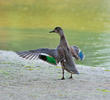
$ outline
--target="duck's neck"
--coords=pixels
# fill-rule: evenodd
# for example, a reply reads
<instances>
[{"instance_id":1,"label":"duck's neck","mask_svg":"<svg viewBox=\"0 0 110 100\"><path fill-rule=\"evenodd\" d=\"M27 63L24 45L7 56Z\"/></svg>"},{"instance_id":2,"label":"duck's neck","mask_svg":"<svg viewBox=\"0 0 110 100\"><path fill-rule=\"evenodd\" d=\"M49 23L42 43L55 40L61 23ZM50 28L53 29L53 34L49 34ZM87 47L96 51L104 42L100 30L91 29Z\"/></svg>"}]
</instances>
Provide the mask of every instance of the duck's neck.
<instances>
[{"instance_id":1,"label":"duck's neck","mask_svg":"<svg viewBox=\"0 0 110 100\"><path fill-rule=\"evenodd\" d=\"M68 46L68 44L65 37L63 32L61 33L60 34L60 45Z\"/></svg>"}]
</instances>

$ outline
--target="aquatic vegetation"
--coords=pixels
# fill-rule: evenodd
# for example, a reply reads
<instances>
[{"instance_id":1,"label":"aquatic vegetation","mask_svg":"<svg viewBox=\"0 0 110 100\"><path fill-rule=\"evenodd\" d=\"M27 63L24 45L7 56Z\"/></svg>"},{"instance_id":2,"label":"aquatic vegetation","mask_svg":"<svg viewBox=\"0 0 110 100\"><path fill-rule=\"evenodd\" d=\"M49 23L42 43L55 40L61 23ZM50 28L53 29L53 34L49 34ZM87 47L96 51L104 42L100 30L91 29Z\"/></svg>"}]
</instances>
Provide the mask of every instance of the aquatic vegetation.
<instances>
[{"instance_id":1,"label":"aquatic vegetation","mask_svg":"<svg viewBox=\"0 0 110 100\"><path fill-rule=\"evenodd\" d=\"M23 66L26 68L34 68L36 66Z\"/></svg>"},{"instance_id":2,"label":"aquatic vegetation","mask_svg":"<svg viewBox=\"0 0 110 100\"><path fill-rule=\"evenodd\" d=\"M99 91L106 92L110 92L110 90L104 89L96 89Z\"/></svg>"},{"instance_id":3,"label":"aquatic vegetation","mask_svg":"<svg viewBox=\"0 0 110 100\"><path fill-rule=\"evenodd\" d=\"M16 63L8 62L0 62L0 64L14 64Z\"/></svg>"},{"instance_id":4,"label":"aquatic vegetation","mask_svg":"<svg viewBox=\"0 0 110 100\"><path fill-rule=\"evenodd\" d=\"M103 70L106 71L110 71L110 70L106 69L108 70Z\"/></svg>"},{"instance_id":5,"label":"aquatic vegetation","mask_svg":"<svg viewBox=\"0 0 110 100\"><path fill-rule=\"evenodd\" d=\"M56 68L61 68L61 66L56 66Z\"/></svg>"},{"instance_id":6,"label":"aquatic vegetation","mask_svg":"<svg viewBox=\"0 0 110 100\"><path fill-rule=\"evenodd\" d=\"M9 72L2 70L0 70L0 73L5 75L9 75Z\"/></svg>"}]
</instances>

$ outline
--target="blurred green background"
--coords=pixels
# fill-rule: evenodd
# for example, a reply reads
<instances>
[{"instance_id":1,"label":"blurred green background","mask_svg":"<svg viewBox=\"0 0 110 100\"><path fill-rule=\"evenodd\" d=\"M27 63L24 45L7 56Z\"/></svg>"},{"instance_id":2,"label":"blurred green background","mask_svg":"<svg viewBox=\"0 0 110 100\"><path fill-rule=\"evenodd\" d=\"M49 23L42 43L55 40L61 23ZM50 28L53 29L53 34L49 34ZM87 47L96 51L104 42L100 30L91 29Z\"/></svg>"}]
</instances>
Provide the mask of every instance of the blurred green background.
<instances>
[{"instance_id":1,"label":"blurred green background","mask_svg":"<svg viewBox=\"0 0 110 100\"><path fill-rule=\"evenodd\" d=\"M80 47L83 51L86 56L84 61L82 62L77 62L77 63L85 65L97 67L97 66L102 67L110 67L110 0L0 0L0 49L3 50L12 50L17 51L22 50L35 49L45 47L52 48L56 48L59 42L59 38L60 37L55 34L48 34L48 32L57 26L61 26L64 30L65 34L70 45L76 45Z\"/></svg>"}]
</instances>

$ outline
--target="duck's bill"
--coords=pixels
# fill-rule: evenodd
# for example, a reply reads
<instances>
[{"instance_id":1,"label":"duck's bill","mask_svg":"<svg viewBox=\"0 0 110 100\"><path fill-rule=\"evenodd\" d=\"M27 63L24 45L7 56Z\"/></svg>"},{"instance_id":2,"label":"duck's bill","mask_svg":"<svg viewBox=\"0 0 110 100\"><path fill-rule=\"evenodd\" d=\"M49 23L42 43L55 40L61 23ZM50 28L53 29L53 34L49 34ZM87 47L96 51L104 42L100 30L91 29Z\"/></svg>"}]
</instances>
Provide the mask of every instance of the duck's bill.
<instances>
[{"instance_id":1,"label":"duck's bill","mask_svg":"<svg viewBox=\"0 0 110 100\"><path fill-rule=\"evenodd\" d=\"M53 30L48 33L54 33L56 31Z\"/></svg>"}]
</instances>

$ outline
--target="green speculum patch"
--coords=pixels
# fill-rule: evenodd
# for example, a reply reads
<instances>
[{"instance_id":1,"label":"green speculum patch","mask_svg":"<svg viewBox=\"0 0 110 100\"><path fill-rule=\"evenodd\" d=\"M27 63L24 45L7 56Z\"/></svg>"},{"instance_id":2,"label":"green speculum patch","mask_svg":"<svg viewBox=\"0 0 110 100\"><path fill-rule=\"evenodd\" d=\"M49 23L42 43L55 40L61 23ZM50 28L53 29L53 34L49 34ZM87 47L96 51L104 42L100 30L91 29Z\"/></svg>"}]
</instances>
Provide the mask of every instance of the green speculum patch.
<instances>
[{"instance_id":1,"label":"green speculum patch","mask_svg":"<svg viewBox=\"0 0 110 100\"><path fill-rule=\"evenodd\" d=\"M56 62L55 58L48 56L46 56L47 60L47 62L52 63L50 64L55 64L56 66Z\"/></svg>"},{"instance_id":2,"label":"green speculum patch","mask_svg":"<svg viewBox=\"0 0 110 100\"><path fill-rule=\"evenodd\" d=\"M47 55L39 55L39 58L44 61L48 62L48 63L56 65L56 61L55 58Z\"/></svg>"}]
</instances>

